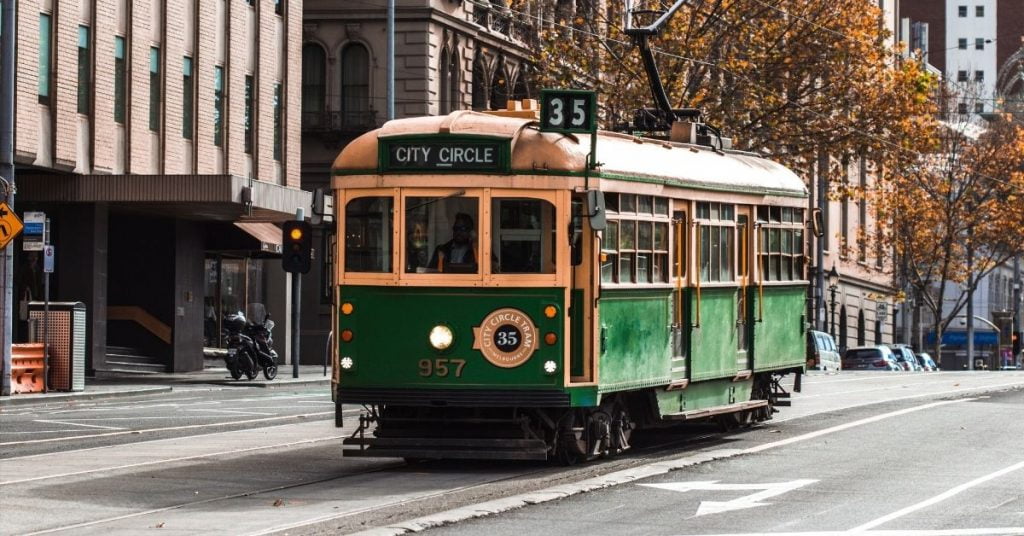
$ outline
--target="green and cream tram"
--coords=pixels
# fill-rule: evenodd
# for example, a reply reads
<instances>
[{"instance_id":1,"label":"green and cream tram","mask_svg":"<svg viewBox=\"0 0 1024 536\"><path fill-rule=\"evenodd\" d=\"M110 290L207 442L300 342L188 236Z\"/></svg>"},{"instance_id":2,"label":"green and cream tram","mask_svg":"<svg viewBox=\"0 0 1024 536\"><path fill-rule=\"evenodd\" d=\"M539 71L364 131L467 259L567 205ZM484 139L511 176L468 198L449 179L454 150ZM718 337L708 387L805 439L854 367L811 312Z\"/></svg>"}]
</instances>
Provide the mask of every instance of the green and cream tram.
<instances>
[{"instance_id":1,"label":"green and cream tram","mask_svg":"<svg viewBox=\"0 0 1024 536\"><path fill-rule=\"evenodd\" d=\"M333 183L339 237L335 268L337 286L333 391L340 426L342 404L363 404L359 429L346 443L346 455L452 458L560 459L571 462L627 449L634 430L673 422L714 418L731 425L770 418L774 406L788 403L778 380L787 373L801 374L805 364L805 185L787 168L751 154L604 132L592 135L541 131L535 118L462 111L445 116L395 120L349 143L333 164Z\"/></svg>"}]
</instances>

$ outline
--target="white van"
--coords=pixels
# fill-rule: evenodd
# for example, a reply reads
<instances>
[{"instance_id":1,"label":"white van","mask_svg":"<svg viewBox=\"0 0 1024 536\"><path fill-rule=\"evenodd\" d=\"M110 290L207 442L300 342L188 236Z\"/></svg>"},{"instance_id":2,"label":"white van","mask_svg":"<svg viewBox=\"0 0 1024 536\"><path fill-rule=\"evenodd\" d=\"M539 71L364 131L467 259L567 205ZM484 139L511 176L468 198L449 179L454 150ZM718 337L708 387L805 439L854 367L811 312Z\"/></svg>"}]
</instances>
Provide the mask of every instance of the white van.
<instances>
[{"instance_id":1,"label":"white van","mask_svg":"<svg viewBox=\"0 0 1024 536\"><path fill-rule=\"evenodd\" d=\"M808 333L807 358L807 368L825 371L839 371L842 367L840 354L833 338L827 333L811 330Z\"/></svg>"}]
</instances>

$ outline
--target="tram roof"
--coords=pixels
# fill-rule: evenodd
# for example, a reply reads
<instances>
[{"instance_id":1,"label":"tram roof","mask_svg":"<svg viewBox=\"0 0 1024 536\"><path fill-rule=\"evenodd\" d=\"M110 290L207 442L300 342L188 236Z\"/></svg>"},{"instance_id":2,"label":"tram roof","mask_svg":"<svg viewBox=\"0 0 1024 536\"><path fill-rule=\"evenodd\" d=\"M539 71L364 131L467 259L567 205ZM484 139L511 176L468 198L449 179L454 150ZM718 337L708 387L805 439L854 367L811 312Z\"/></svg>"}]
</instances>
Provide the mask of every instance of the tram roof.
<instances>
[{"instance_id":1,"label":"tram roof","mask_svg":"<svg viewBox=\"0 0 1024 536\"><path fill-rule=\"evenodd\" d=\"M691 188L791 196L806 196L807 190L804 181L792 171L779 163L748 153L733 151L715 151L708 147L643 138L613 132L599 131L597 146L598 172L605 178L630 178L654 181ZM457 111L445 116L429 116L389 121L380 128L360 136L345 147L334 161L333 170L351 172L374 170L378 167L378 146L381 139L432 135L473 136L507 139L511 141L511 170L522 172L553 172L582 173L585 169L590 146L590 136L539 132L536 121L529 118L507 117L472 111Z\"/></svg>"}]
</instances>

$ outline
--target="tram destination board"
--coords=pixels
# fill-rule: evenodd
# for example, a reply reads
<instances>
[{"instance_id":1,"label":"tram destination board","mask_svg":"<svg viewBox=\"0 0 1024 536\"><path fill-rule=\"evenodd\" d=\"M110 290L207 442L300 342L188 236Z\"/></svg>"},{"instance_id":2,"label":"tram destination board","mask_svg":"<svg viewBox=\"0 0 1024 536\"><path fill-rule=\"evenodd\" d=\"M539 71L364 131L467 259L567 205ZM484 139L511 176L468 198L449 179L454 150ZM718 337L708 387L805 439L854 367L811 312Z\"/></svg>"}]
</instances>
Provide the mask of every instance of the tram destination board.
<instances>
[{"instance_id":1,"label":"tram destination board","mask_svg":"<svg viewBox=\"0 0 1024 536\"><path fill-rule=\"evenodd\" d=\"M388 140L381 145L381 167L383 171L463 172L467 171L480 172L507 172L510 148L507 140L470 138L430 139L417 138Z\"/></svg>"},{"instance_id":2,"label":"tram destination board","mask_svg":"<svg viewBox=\"0 0 1024 536\"><path fill-rule=\"evenodd\" d=\"M597 104L596 93L592 91L582 90L550 89L541 91L541 130L547 132L588 133L595 133L597 126L596 114Z\"/></svg>"}]
</instances>

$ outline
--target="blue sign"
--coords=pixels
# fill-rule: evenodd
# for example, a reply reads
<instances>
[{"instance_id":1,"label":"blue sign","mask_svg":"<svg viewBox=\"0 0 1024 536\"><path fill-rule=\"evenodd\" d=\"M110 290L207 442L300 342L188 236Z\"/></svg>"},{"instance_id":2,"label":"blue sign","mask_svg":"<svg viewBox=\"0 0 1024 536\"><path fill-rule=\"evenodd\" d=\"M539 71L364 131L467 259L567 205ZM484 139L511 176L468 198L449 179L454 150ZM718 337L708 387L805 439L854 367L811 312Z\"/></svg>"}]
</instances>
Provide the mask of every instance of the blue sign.
<instances>
[{"instance_id":1,"label":"blue sign","mask_svg":"<svg viewBox=\"0 0 1024 536\"><path fill-rule=\"evenodd\" d=\"M944 331L942 338L942 344L953 346L967 346L967 331ZM998 345L998 333L991 331L975 331L974 336L974 346L989 345ZM926 344L934 344L935 336L935 332L928 332L926 336Z\"/></svg>"}]
</instances>

